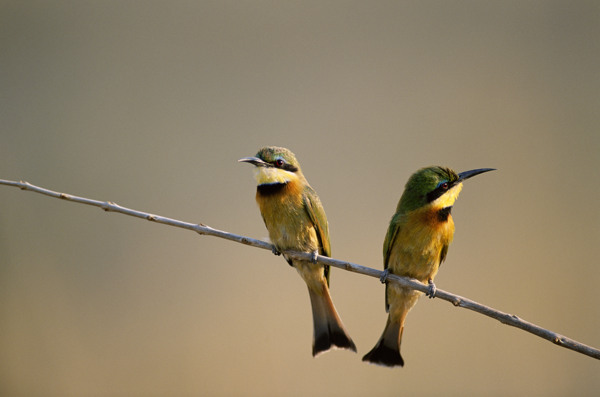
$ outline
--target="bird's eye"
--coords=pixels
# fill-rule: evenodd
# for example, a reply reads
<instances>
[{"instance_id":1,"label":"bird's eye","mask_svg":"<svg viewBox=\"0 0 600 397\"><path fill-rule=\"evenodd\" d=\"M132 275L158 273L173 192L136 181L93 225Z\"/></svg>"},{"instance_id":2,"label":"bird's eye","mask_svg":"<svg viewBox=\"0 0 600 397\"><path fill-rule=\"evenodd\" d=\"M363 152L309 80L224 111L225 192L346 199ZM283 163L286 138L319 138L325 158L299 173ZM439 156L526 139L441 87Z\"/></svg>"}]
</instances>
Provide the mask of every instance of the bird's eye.
<instances>
[{"instance_id":1,"label":"bird's eye","mask_svg":"<svg viewBox=\"0 0 600 397\"><path fill-rule=\"evenodd\" d=\"M445 182L440 185L440 186L443 190L447 190L448 188L448 184L449 183Z\"/></svg>"},{"instance_id":2,"label":"bird's eye","mask_svg":"<svg viewBox=\"0 0 600 397\"><path fill-rule=\"evenodd\" d=\"M282 167L285 163L283 159L278 159L275 161L275 165L278 167Z\"/></svg>"}]
</instances>

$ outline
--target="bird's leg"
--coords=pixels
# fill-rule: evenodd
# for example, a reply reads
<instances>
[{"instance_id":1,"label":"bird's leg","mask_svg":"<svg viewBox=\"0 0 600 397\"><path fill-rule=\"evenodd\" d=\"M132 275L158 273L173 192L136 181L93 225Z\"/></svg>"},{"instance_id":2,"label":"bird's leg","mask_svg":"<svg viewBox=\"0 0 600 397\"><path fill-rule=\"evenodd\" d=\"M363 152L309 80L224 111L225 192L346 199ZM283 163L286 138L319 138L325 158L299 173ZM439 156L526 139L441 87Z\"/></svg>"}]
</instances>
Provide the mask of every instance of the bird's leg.
<instances>
[{"instance_id":1,"label":"bird's leg","mask_svg":"<svg viewBox=\"0 0 600 397\"><path fill-rule=\"evenodd\" d=\"M430 299L435 297L435 296L437 289L433 281L434 280L430 278L428 281L428 283L429 287L427 292L426 293L426 297L427 295Z\"/></svg>"},{"instance_id":2,"label":"bird's leg","mask_svg":"<svg viewBox=\"0 0 600 397\"><path fill-rule=\"evenodd\" d=\"M385 284L390 273L389 268L386 268L382 273L382 275L380 277L380 282L383 284Z\"/></svg>"},{"instance_id":3,"label":"bird's leg","mask_svg":"<svg viewBox=\"0 0 600 397\"><path fill-rule=\"evenodd\" d=\"M277 249L273 244L272 249L272 253L277 256L280 256L281 254L281 252L277 250Z\"/></svg>"},{"instance_id":4,"label":"bird's leg","mask_svg":"<svg viewBox=\"0 0 600 397\"><path fill-rule=\"evenodd\" d=\"M311 262L316 265L318 256L319 255L318 250L315 250L311 252Z\"/></svg>"}]
</instances>

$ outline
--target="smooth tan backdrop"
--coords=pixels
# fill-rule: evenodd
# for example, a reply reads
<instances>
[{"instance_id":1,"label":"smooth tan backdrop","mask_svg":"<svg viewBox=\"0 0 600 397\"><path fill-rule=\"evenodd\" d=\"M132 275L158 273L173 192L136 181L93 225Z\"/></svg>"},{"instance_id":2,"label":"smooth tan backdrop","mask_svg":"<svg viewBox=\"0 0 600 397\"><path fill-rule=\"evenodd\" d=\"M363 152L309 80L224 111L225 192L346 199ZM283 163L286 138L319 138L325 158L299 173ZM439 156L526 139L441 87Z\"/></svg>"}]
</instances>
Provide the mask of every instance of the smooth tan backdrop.
<instances>
[{"instance_id":1,"label":"smooth tan backdrop","mask_svg":"<svg viewBox=\"0 0 600 397\"><path fill-rule=\"evenodd\" d=\"M255 187L250 166L236 162L264 145L284 145L296 153L307 177L322 199L329 219L334 257L381 269L381 248L387 225L409 175L419 167L440 163L461 171L485 166L499 169L468 181L453 211L457 234L437 279L437 286L507 312L600 348L599 270L600 64L600 7L595 1L390 2L332 1L1 1L0 6L0 178L26 180L45 187L260 238L267 235L254 201ZM333 269L331 283L333 299L360 352L337 351L312 359L310 305L304 284L284 260L265 251L7 187L0 189L0 394L14 396L164 396L237 395L257 396L524 395L532 396L591 395L600 390L600 362L442 301L422 299L409 316L402 347L406 368L388 369L361 363L360 358L373 346L384 326L383 286L375 279Z\"/></svg>"}]
</instances>

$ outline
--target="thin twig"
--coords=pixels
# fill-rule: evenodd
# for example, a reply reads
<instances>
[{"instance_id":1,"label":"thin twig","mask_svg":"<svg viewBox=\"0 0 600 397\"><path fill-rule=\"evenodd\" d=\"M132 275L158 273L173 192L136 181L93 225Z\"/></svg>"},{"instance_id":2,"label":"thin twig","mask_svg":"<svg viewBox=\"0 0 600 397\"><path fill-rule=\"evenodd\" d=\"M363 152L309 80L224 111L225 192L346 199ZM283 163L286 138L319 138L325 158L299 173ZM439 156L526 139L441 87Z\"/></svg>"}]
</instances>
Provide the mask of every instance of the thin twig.
<instances>
[{"instance_id":1,"label":"thin twig","mask_svg":"<svg viewBox=\"0 0 600 397\"><path fill-rule=\"evenodd\" d=\"M95 206L110 212L116 212L171 226L192 230L202 235L215 236L247 245L272 251L273 246L269 243L219 230L200 223L194 224L127 208L110 201L100 201L58 192L39 187L23 181L18 182L0 179L0 185L12 186L69 201ZM502 312L471 300L445 291L438 288L436 292L436 298L450 302L455 306L465 308L495 319L504 324L516 327L550 341L559 346L564 347L600 360L600 350L583 344L574 340L521 319L517 316ZM318 255L318 263L369 276L379 278L383 275L382 271L352 263ZM414 279L389 274L386 280L427 293L429 286ZM293 258L311 260L311 253L288 251L286 255Z\"/></svg>"}]
</instances>

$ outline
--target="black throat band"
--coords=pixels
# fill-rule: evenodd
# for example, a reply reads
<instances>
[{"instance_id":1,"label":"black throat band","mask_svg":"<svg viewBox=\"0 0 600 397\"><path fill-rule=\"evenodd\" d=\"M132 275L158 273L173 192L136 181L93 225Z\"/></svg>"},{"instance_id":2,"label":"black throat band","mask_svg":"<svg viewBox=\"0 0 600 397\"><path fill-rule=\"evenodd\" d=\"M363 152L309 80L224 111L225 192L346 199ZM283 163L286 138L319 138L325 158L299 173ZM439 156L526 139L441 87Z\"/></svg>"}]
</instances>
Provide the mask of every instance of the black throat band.
<instances>
[{"instance_id":1,"label":"black throat band","mask_svg":"<svg viewBox=\"0 0 600 397\"><path fill-rule=\"evenodd\" d=\"M438 216L438 220L441 222L446 222L451 213L452 207L451 205L450 207L446 207L439 210L437 214Z\"/></svg>"},{"instance_id":2,"label":"black throat band","mask_svg":"<svg viewBox=\"0 0 600 397\"><path fill-rule=\"evenodd\" d=\"M257 191L260 195L264 196L268 196L280 193L285 187L286 187L287 183L273 183L271 184L262 184L257 186Z\"/></svg>"}]
</instances>

